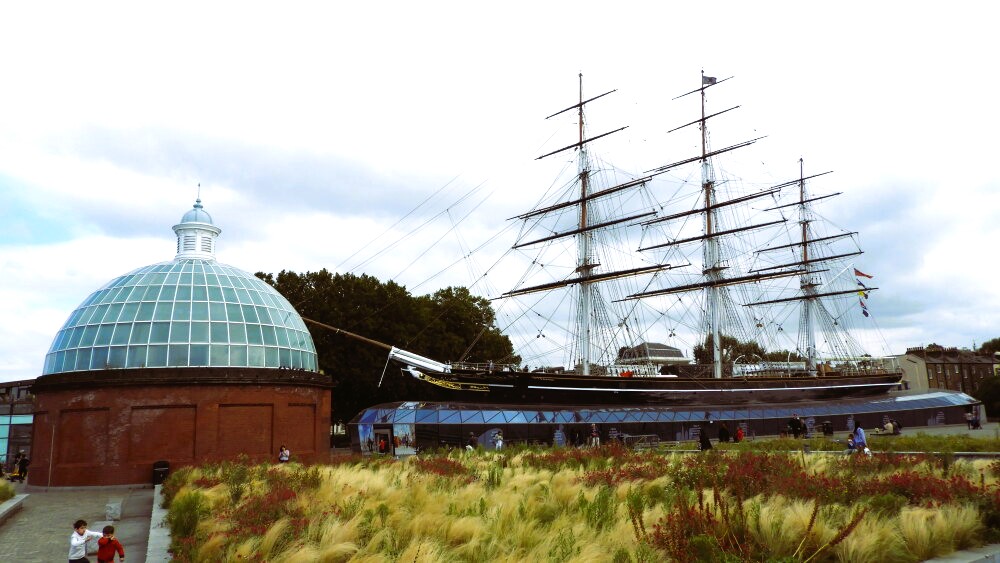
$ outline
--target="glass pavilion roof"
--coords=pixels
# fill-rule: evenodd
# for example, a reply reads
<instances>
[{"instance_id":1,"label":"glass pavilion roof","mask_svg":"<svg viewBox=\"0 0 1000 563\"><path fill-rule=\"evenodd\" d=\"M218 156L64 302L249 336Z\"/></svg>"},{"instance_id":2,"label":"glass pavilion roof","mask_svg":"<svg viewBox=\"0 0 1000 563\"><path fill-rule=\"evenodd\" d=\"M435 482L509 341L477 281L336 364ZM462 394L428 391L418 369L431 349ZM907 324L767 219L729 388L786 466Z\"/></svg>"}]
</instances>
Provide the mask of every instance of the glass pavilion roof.
<instances>
[{"instance_id":1,"label":"glass pavilion roof","mask_svg":"<svg viewBox=\"0 0 1000 563\"><path fill-rule=\"evenodd\" d=\"M199 199L193 214L189 211L174 229L178 235L178 256L172 261L142 267L113 280L90 295L69 317L54 339L45 360L43 374L124 368L165 368L207 366L227 367L298 368L315 371L317 363L313 341L300 316L284 297L263 281L244 271L214 261L214 236L221 232L210 223L211 219L201 208Z\"/></svg>"},{"instance_id":2,"label":"glass pavilion roof","mask_svg":"<svg viewBox=\"0 0 1000 563\"><path fill-rule=\"evenodd\" d=\"M350 423L357 424L514 424L689 422L703 422L707 416L714 420L729 420L787 418L796 413L805 418L838 415L860 415L895 411L973 405L976 400L962 393L948 392L932 392L866 400L777 405L761 405L740 409L707 406L684 408L646 406L642 407L607 406L570 407L546 405L531 406L515 405L464 404L421 402L406 402L382 404L362 410Z\"/></svg>"}]
</instances>

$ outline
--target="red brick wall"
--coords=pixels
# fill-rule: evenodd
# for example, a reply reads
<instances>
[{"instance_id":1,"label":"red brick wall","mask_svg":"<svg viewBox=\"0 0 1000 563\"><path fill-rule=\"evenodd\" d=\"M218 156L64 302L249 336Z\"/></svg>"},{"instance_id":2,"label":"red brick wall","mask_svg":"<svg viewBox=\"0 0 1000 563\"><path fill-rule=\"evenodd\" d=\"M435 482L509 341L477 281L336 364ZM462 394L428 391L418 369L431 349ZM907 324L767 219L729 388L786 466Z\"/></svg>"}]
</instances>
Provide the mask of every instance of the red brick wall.
<instances>
[{"instance_id":1,"label":"red brick wall","mask_svg":"<svg viewBox=\"0 0 1000 563\"><path fill-rule=\"evenodd\" d=\"M99 387L95 385L84 389L37 389L33 437L33 453L28 482L34 486L90 486L152 483L152 462L160 460L169 461L172 471L180 466L234 459L245 454L255 461L273 460L280 444L287 444L293 453L293 460L307 462L327 459L329 439L331 390L320 387L290 384L262 385L163 385Z\"/></svg>"}]
</instances>

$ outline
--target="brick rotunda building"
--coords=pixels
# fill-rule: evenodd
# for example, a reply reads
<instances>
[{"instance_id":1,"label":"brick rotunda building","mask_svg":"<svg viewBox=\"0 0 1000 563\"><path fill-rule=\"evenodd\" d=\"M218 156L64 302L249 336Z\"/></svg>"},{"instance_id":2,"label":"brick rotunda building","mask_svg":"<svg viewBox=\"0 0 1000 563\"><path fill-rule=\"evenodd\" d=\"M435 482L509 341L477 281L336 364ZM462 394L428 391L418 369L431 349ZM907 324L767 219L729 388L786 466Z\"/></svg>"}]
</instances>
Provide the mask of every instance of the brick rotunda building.
<instances>
[{"instance_id":1,"label":"brick rotunda building","mask_svg":"<svg viewBox=\"0 0 1000 563\"><path fill-rule=\"evenodd\" d=\"M235 459L244 454L255 460L273 459L282 443L291 449L294 461L320 461L329 455L331 379L317 372L317 359L312 339L296 309L270 286L249 273L215 261L216 238L221 232L198 200L173 229L177 236L177 253L172 261L142 267L113 280L90 295L71 315L55 337L45 360L43 375L34 382L35 407L32 460L27 483L33 486L98 486L152 483L154 463L167 462L171 470L180 466Z\"/></svg>"}]
</instances>

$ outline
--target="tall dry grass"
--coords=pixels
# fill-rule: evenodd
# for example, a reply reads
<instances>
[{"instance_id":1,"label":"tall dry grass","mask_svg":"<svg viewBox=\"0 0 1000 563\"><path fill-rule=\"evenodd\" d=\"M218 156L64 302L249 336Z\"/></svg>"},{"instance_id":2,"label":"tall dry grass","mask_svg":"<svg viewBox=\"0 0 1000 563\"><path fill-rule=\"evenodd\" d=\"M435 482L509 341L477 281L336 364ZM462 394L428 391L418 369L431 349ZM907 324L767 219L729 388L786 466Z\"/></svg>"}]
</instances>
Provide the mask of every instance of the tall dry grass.
<instances>
[{"instance_id":1,"label":"tall dry grass","mask_svg":"<svg viewBox=\"0 0 1000 563\"><path fill-rule=\"evenodd\" d=\"M768 493L744 500L717 490L694 491L677 486L672 480L682 456L663 457L663 474L654 478L591 486L582 484L583 468L539 469L524 463L525 451L508 458L497 455L454 455L456 475L439 475L419 468L415 459L389 464L349 464L319 468L315 482L294 491L286 502L290 514L249 535L226 518L236 507L300 479L303 467L290 463L268 476L268 467L247 470L243 496L236 502L226 483L212 484L219 476L207 467L188 473L174 500L197 498L207 512L198 517L190 559L203 561L260 560L280 562L331 561L658 561L667 556L650 541L652 530L675 510L678 499L699 507L732 542L749 552L765 550L769 558L793 561L915 561L937 556L977 544L983 533L982 517L974 505L948 504L932 509L908 506L899 511L859 513L859 508ZM821 455L800 456L802 467L811 474L823 474L843 460ZM985 486L996 487L996 478L985 464L955 464L962 471L981 476ZM701 538L699 546L711 553L722 553L723 539ZM941 473L942 468L931 459L919 470ZM587 462L589 467L608 469L612 461ZM195 480L208 481L196 487Z\"/></svg>"}]
</instances>

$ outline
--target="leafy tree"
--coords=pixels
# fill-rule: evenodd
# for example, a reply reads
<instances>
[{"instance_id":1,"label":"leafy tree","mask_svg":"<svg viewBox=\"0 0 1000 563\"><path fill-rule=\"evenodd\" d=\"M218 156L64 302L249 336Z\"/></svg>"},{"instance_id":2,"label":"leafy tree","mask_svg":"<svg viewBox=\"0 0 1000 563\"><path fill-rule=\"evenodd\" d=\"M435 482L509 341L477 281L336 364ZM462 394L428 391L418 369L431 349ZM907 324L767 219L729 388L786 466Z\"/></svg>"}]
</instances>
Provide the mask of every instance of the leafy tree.
<instances>
[{"instance_id":1,"label":"leafy tree","mask_svg":"<svg viewBox=\"0 0 1000 563\"><path fill-rule=\"evenodd\" d=\"M994 338L983 343L978 349L978 353L991 356L1000 350L1000 338Z\"/></svg>"},{"instance_id":2,"label":"leafy tree","mask_svg":"<svg viewBox=\"0 0 1000 563\"><path fill-rule=\"evenodd\" d=\"M1000 412L1000 377L996 376L992 376L983 379L971 395L982 402L986 409L988 415L997 416Z\"/></svg>"},{"instance_id":3,"label":"leafy tree","mask_svg":"<svg viewBox=\"0 0 1000 563\"><path fill-rule=\"evenodd\" d=\"M726 335L721 335L720 340L722 351L722 359L723 363L735 361L744 355L749 362L755 356L765 360L765 350L756 342L741 342L737 338ZM713 364L713 335L707 335L703 343L696 344L692 351L697 364ZM786 356L782 356L783 361Z\"/></svg>"},{"instance_id":4,"label":"leafy tree","mask_svg":"<svg viewBox=\"0 0 1000 563\"><path fill-rule=\"evenodd\" d=\"M471 295L467 288L447 288L428 296L414 297L402 286L390 281L384 283L368 275L334 274L324 269L317 272L298 273L283 271L276 275L258 272L257 276L271 285L293 305L301 316L440 361L458 360L479 362L518 363L520 358L514 354L511 342L493 326L495 315L487 299ZM307 323L317 351L319 368L337 383L333 393L333 420L349 420L362 409L380 403L404 400L440 400L445 398L443 391L401 373L398 366L387 362L388 349L376 345L364 343L314 324Z\"/></svg>"}]
</instances>

